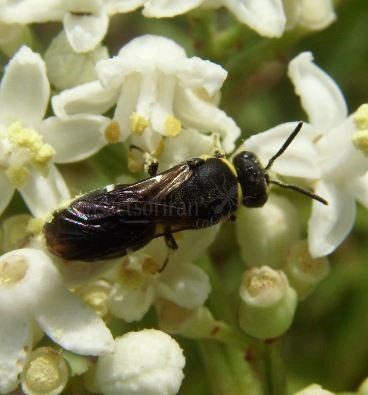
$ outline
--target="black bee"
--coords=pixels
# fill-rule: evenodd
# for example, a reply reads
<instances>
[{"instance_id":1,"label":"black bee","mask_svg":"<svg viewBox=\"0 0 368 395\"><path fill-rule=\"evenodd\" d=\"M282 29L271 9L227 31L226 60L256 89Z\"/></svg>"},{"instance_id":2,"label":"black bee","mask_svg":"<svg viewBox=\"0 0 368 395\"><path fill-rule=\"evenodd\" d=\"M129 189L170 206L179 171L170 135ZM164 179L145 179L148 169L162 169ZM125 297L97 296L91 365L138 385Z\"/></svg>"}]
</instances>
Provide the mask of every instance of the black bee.
<instances>
[{"instance_id":1,"label":"black bee","mask_svg":"<svg viewBox=\"0 0 368 395\"><path fill-rule=\"evenodd\" d=\"M153 238L164 236L168 246L172 248L177 248L173 233L184 230L205 228L215 224L224 219L235 219L234 213L241 204L247 207L262 207L268 199L268 188L270 184L276 184L282 187L293 189L321 202L327 204L324 199L295 185L285 184L269 178L268 171L274 162L286 149L301 129L303 123L299 123L295 129L267 165L264 169L253 152L243 151L235 155L231 162L218 152L214 155L195 158L179 164L156 176L157 164L151 167L151 177L130 185L110 185L104 188L90 192L76 199L67 207L55 212L50 222L45 223L44 230L47 248L56 255L64 259L90 261L114 258L126 255L129 250L137 250L149 243Z\"/></svg>"}]
</instances>

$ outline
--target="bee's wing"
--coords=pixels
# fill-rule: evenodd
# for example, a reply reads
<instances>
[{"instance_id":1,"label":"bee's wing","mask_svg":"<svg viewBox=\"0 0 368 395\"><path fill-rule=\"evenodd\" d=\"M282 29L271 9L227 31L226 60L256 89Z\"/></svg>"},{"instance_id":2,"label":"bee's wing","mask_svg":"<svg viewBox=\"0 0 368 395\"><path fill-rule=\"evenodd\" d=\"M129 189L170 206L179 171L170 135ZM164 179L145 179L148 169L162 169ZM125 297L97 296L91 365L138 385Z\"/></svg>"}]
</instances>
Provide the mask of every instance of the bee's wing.
<instances>
[{"instance_id":1,"label":"bee's wing","mask_svg":"<svg viewBox=\"0 0 368 395\"><path fill-rule=\"evenodd\" d=\"M169 207L160 201L169 193L177 188L193 174L192 170L187 164L183 163L172 168L161 174L131 185L117 185L113 188L97 190L82 196L74 201L70 206L56 213L51 221L45 225L44 229L47 246L55 254L66 259L90 260L105 259L125 255L128 249L137 249L148 243L155 235L155 225L165 220L166 211Z\"/></svg>"}]
</instances>

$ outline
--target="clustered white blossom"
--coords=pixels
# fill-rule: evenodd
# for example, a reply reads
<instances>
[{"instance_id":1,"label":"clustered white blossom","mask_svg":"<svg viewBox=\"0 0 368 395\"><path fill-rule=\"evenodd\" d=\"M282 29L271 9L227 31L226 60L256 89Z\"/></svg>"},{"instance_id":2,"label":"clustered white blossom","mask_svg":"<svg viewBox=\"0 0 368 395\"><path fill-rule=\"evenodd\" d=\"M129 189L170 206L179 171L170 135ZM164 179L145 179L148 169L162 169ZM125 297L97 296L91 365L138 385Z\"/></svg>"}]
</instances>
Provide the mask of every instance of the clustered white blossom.
<instances>
[{"instance_id":1,"label":"clustered white blossom","mask_svg":"<svg viewBox=\"0 0 368 395\"><path fill-rule=\"evenodd\" d=\"M13 55L5 68L0 86L0 214L5 211L17 189L34 218L45 218L72 198L58 165L77 162L91 157L107 144L120 143L121 150L128 153L128 168L138 172L153 159L159 159L161 171L192 157L216 152L253 151L264 167L296 126L297 122L288 122L251 137L237 146L240 129L234 120L219 107L220 92L228 73L222 66L195 56L189 57L184 49L172 39L152 34L133 38L112 57L102 43L114 15L142 9L142 16L152 18L173 17L197 9L199 15L221 7L227 8L238 20L265 37L280 37L288 29L318 30L327 27L336 17L331 0L316 1L274 0L171 0L42 0L0 1L0 46L5 53ZM297 211L291 201L272 193L265 207L256 209L238 208L236 234L242 257L248 266L240 281L239 327L254 338L269 339L280 336L290 327L299 300L304 299L329 272L328 254L332 253L349 234L355 219L356 201L368 208L368 165L367 150L368 112L366 106L349 116L344 96L332 78L315 64L311 53L305 51L289 62L289 76L308 118L297 137L272 167L268 177L274 180L291 177L301 179L308 187L327 201L328 206L313 200L307 239L302 239ZM162 331L151 329L126 333L114 339L107 326L108 314L101 316L83 303L77 289L70 290L56 266L74 270L70 262L61 262L47 253L41 239L29 239L27 219L22 218L22 243L28 247L6 251L12 243L0 238L2 254L0 261L0 393L8 393L21 385L26 394L32 392L45 363L63 376L48 393L56 395L64 390L68 377L67 358L55 350L64 349L80 355L97 356L92 387L103 394L177 394L183 379L184 355L176 341ZM208 274L194 263L215 240L219 227L175 235L179 249L171 252L162 239L156 239L139 251L131 251L103 274L104 291L94 296L95 310L103 304L114 318L130 323L141 320L152 307L157 310L161 329L194 337L204 334L207 328L224 329L204 305L211 290ZM64 28L53 40L42 57L25 44L31 44L28 27L31 23L61 22ZM329 394L316 384L296 394ZM53 343L53 347L36 347L45 334ZM173 326L166 311L183 313Z\"/></svg>"}]
</instances>

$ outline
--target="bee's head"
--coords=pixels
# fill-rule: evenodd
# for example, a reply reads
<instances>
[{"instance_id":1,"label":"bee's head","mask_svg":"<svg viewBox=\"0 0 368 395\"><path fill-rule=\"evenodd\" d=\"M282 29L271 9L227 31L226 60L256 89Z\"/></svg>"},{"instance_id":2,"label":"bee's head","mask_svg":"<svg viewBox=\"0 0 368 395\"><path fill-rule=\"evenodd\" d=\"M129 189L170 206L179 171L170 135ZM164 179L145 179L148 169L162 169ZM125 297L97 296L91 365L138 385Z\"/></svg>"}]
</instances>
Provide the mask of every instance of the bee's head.
<instances>
[{"instance_id":1,"label":"bee's head","mask_svg":"<svg viewBox=\"0 0 368 395\"><path fill-rule=\"evenodd\" d=\"M243 198L242 203L247 207L260 207L264 205L268 198L268 182L267 173L260 163L257 157L251 152L247 151L243 151L234 156L233 161L234 166L238 175L238 179L241 186Z\"/></svg>"}]
</instances>

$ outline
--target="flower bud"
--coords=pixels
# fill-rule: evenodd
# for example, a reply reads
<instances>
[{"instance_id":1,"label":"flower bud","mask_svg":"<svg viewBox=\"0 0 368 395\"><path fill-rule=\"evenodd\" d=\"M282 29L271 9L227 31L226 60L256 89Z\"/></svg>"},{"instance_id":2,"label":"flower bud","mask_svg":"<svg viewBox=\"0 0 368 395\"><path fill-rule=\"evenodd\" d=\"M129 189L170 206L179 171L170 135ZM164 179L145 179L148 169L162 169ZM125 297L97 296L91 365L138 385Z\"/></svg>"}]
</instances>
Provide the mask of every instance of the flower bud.
<instances>
[{"instance_id":1,"label":"flower bud","mask_svg":"<svg viewBox=\"0 0 368 395\"><path fill-rule=\"evenodd\" d=\"M178 334L190 338L215 338L217 333L224 327L224 323L215 320L211 312L204 306L200 306L192 310L187 309L169 301L161 300L155 304L158 311L160 329L171 334Z\"/></svg>"},{"instance_id":2,"label":"flower bud","mask_svg":"<svg viewBox=\"0 0 368 395\"><path fill-rule=\"evenodd\" d=\"M286 259L286 265L284 270L288 277L290 284L296 291L298 295L298 299L301 300L305 299L329 273L330 267L327 257L314 258L310 255L307 241L303 240L298 242L292 246Z\"/></svg>"},{"instance_id":3,"label":"flower bud","mask_svg":"<svg viewBox=\"0 0 368 395\"><path fill-rule=\"evenodd\" d=\"M331 392L323 389L320 385L314 384L313 384L294 394L295 395L333 395L335 394Z\"/></svg>"},{"instance_id":4,"label":"flower bud","mask_svg":"<svg viewBox=\"0 0 368 395\"><path fill-rule=\"evenodd\" d=\"M104 395L163 395L172 395L178 393L183 377L183 369L185 364L185 360L181 349L174 339L163 332L153 329L147 329L137 332L130 332L121 337L115 339L115 350L113 353L100 357L98 361L96 375L97 383Z\"/></svg>"},{"instance_id":5,"label":"flower bud","mask_svg":"<svg viewBox=\"0 0 368 395\"><path fill-rule=\"evenodd\" d=\"M297 212L292 204L287 199L277 196L270 196L269 200L265 206L250 210L242 207L238 210L236 223L237 229L237 234L243 260L250 266L260 266L266 264L272 267L279 267L283 261L289 246L299 239L299 224Z\"/></svg>"},{"instance_id":6,"label":"flower bud","mask_svg":"<svg viewBox=\"0 0 368 395\"><path fill-rule=\"evenodd\" d=\"M297 305L297 296L295 290L290 287L286 276L281 270L274 270L266 266L259 268L254 268L245 272L243 276L240 291L241 304L240 302L239 321L240 327L248 334L260 339L265 339L274 338L282 335L291 325Z\"/></svg>"},{"instance_id":7,"label":"flower bud","mask_svg":"<svg viewBox=\"0 0 368 395\"><path fill-rule=\"evenodd\" d=\"M97 79L95 68L97 61L108 58L108 51L106 47L99 45L92 51L85 53L78 53L74 51L68 41L64 32L61 32L54 38L45 53L45 59L49 80L58 90L66 89Z\"/></svg>"},{"instance_id":8,"label":"flower bud","mask_svg":"<svg viewBox=\"0 0 368 395\"><path fill-rule=\"evenodd\" d=\"M35 350L30 354L21 375L21 386L26 395L42 395L46 394L51 395L56 395L62 392L66 385L69 377L68 366L62 355L55 350L49 347L43 347Z\"/></svg>"}]
</instances>

